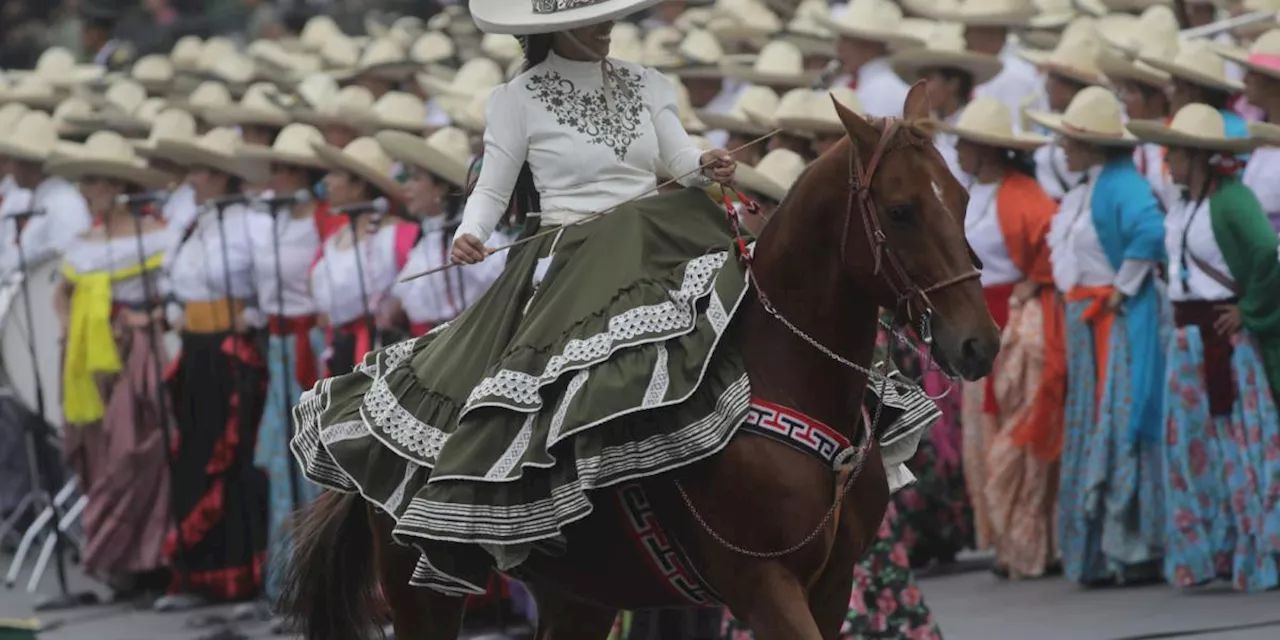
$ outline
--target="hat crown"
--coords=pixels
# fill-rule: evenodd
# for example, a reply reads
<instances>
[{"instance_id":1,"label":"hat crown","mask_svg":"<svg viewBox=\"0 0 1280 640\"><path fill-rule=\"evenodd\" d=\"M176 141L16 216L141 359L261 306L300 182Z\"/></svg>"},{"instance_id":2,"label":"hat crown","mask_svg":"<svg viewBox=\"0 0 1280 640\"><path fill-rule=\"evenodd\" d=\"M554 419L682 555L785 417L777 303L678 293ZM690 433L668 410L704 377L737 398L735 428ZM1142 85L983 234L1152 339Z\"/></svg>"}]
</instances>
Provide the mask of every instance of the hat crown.
<instances>
[{"instance_id":1,"label":"hat crown","mask_svg":"<svg viewBox=\"0 0 1280 640\"><path fill-rule=\"evenodd\" d=\"M322 104L335 98L339 92L339 83L331 75L323 73L314 73L307 76L295 87L295 95L308 106L315 108Z\"/></svg>"},{"instance_id":2,"label":"hat crown","mask_svg":"<svg viewBox=\"0 0 1280 640\"><path fill-rule=\"evenodd\" d=\"M391 91L382 95L373 105L372 109L377 116L385 121L423 123L426 118L426 110L425 103L416 96L405 92Z\"/></svg>"},{"instance_id":3,"label":"hat crown","mask_svg":"<svg viewBox=\"0 0 1280 640\"><path fill-rule=\"evenodd\" d=\"M345 35L331 17L327 15L321 14L308 19L299 35L300 42L311 48L322 49L332 37Z\"/></svg>"},{"instance_id":4,"label":"hat crown","mask_svg":"<svg viewBox=\"0 0 1280 640\"><path fill-rule=\"evenodd\" d=\"M59 125L64 124L68 118L83 118L90 117L93 112L93 107L85 100L78 97L72 96L60 102L51 115L52 120Z\"/></svg>"},{"instance_id":5,"label":"hat crown","mask_svg":"<svg viewBox=\"0 0 1280 640\"><path fill-rule=\"evenodd\" d=\"M339 35L328 39L317 48L325 63L334 68L350 68L356 66L360 60L360 52L359 45L352 39L344 35Z\"/></svg>"},{"instance_id":6,"label":"hat crown","mask_svg":"<svg viewBox=\"0 0 1280 640\"><path fill-rule=\"evenodd\" d=\"M183 110L170 108L162 111L154 118L148 140L151 144L162 139L177 140L186 140L194 138L197 132L197 125L194 117L189 113Z\"/></svg>"},{"instance_id":7,"label":"hat crown","mask_svg":"<svg viewBox=\"0 0 1280 640\"><path fill-rule=\"evenodd\" d=\"M1186 40L1181 43L1178 52L1173 61L1174 65L1181 66L1208 77L1220 80L1227 80L1225 61L1214 53L1211 45L1206 40Z\"/></svg>"},{"instance_id":8,"label":"hat crown","mask_svg":"<svg viewBox=\"0 0 1280 640\"><path fill-rule=\"evenodd\" d=\"M203 41L197 36L189 35L181 38L176 42L169 56L175 67L184 68L194 68L198 66L203 50Z\"/></svg>"},{"instance_id":9,"label":"hat crown","mask_svg":"<svg viewBox=\"0 0 1280 640\"><path fill-rule=\"evenodd\" d=\"M323 134L315 127L300 123L292 123L283 128L277 136L272 145L274 151L285 154L298 155L310 158L316 157L313 145L323 143L324 139Z\"/></svg>"},{"instance_id":10,"label":"hat crown","mask_svg":"<svg viewBox=\"0 0 1280 640\"><path fill-rule=\"evenodd\" d=\"M205 108L226 106L232 103L232 99L229 89L224 83L212 80L203 82L192 91L188 99L193 108Z\"/></svg>"},{"instance_id":11,"label":"hat crown","mask_svg":"<svg viewBox=\"0 0 1280 640\"><path fill-rule=\"evenodd\" d=\"M131 77L141 82L166 82L172 79L174 72L174 68L172 62L164 56L157 54L149 54L138 59L134 64L131 70Z\"/></svg>"},{"instance_id":12,"label":"hat crown","mask_svg":"<svg viewBox=\"0 0 1280 640\"><path fill-rule=\"evenodd\" d=\"M405 52L399 44L390 39L384 38L372 41L364 50L360 58L359 67L366 68L386 64L392 64L402 62L406 59Z\"/></svg>"},{"instance_id":13,"label":"hat crown","mask_svg":"<svg viewBox=\"0 0 1280 640\"><path fill-rule=\"evenodd\" d=\"M724 51L719 41L709 31L698 29L688 32L679 46L677 53L687 61L692 64L711 65L719 63L724 56Z\"/></svg>"},{"instance_id":14,"label":"hat crown","mask_svg":"<svg viewBox=\"0 0 1280 640\"><path fill-rule=\"evenodd\" d=\"M1149 30L1141 31L1135 39L1137 43L1137 57L1165 59L1170 59L1177 55L1178 47L1178 41L1176 35L1165 34Z\"/></svg>"},{"instance_id":15,"label":"hat crown","mask_svg":"<svg viewBox=\"0 0 1280 640\"><path fill-rule=\"evenodd\" d=\"M50 47L39 56L33 70L36 74L48 77L58 77L67 75L75 67L76 61L74 55L64 47Z\"/></svg>"},{"instance_id":16,"label":"hat crown","mask_svg":"<svg viewBox=\"0 0 1280 640\"><path fill-rule=\"evenodd\" d=\"M1199 103L1191 103L1181 108L1174 116L1168 127L1173 131L1194 137L1216 139L1226 138L1224 119L1219 111L1207 105Z\"/></svg>"},{"instance_id":17,"label":"hat crown","mask_svg":"<svg viewBox=\"0 0 1280 640\"><path fill-rule=\"evenodd\" d=\"M804 159L796 153L788 149L776 149L767 153L755 166L755 170L776 181L782 186L788 190L792 187L806 166Z\"/></svg>"},{"instance_id":18,"label":"hat crown","mask_svg":"<svg viewBox=\"0 0 1280 640\"><path fill-rule=\"evenodd\" d=\"M111 84L104 93L104 97L108 103L124 113L132 113L148 96L147 92L142 85L130 79L121 79Z\"/></svg>"},{"instance_id":19,"label":"hat crown","mask_svg":"<svg viewBox=\"0 0 1280 640\"><path fill-rule=\"evenodd\" d=\"M1095 76L1099 71L1096 60L1102 49L1099 40L1091 35L1068 39L1065 35L1049 57L1049 64L1067 68L1082 73Z\"/></svg>"},{"instance_id":20,"label":"hat crown","mask_svg":"<svg viewBox=\"0 0 1280 640\"><path fill-rule=\"evenodd\" d=\"M1280 56L1280 28L1267 31L1257 38L1251 46L1249 51L1251 55L1272 56Z\"/></svg>"},{"instance_id":21,"label":"hat crown","mask_svg":"<svg viewBox=\"0 0 1280 640\"><path fill-rule=\"evenodd\" d=\"M196 145L211 153L227 157L231 157L237 154L242 143L242 138L236 129L229 127L218 127L209 131L197 140Z\"/></svg>"},{"instance_id":22,"label":"hat crown","mask_svg":"<svg viewBox=\"0 0 1280 640\"><path fill-rule=\"evenodd\" d=\"M900 30L903 17L901 9L896 5L884 0L854 0L847 5L844 12L836 21L839 25L857 28L865 28L869 25L874 25L879 29L886 31L896 32Z\"/></svg>"},{"instance_id":23,"label":"hat crown","mask_svg":"<svg viewBox=\"0 0 1280 640\"><path fill-rule=\"evenodd\" d=\"M59 141L57 126L50 115L42 111L34 110L25 113L16 121L6 137L9 140L26 147L40 150L46 154L55 147Z\"/></svg>"},{"instance_id":24,"label":"hat crown","mask_svg":"<svg viewBox=\"0 0 1280 640\"><path fill-rule=\"evenodd\" d=\"M962 111L954 128L1003 137L1012 137L1014 133L1012 113L1007 105L1000 100L993 97L985 96L974 99Z\"/></svg>"},{"instance_id":25,"label":"hat crown","mask_svg":"<svg viewBox=\"0 0 1280 640\"><path fill-rule=\"evenodd\" d=\"M773 114L774 119L798 117L807 117L816 111L815 101L822 97L819 93L807 88L798 88L789 91L781 97Z\"/></svg>"},{"instance_id":26,"label":"hat crown","mask_svg":"<svg viewBox=\"0 0 1280 640\"><path fill-rule=\"evenodd\" d=\"M410 58L416 62L426 64L446 60L455 54L455 44L446 34L436 31L429 31L418 37L410 49Z\"/></svg>"},{"instance_id":27,"label":"hat crown","mask_svg":"<svg viewBox=\"0 0 1280 640\"><path fill-rule=\"evenodd\" d=\"M469 60L461 66L450 84L455 90L463 91L469 94L502 84L504 77L503 69L492 59L480 57Z\"/></svg>"},{"instance_id":28,"label":"hat crown","mask_svg":"<svg viewBox=\"0 0 1280 640\"><path fill-rule=\"evenodd\" d=\"M1089 86L1077 93L1064 112L1062 120L1064 126L1097 135L1121 137L1125 132L1122 114L1122 105L1112 92L1097 86Z\"/></svg>"},{"instance_id":29,"label":"hat crown","mask_svg":"<svg viewBox=\"0 0 1280 640\"><path fill-rule=\"evenodd\" d=\"M835 121L839 122L838 114L830 98L833 98L842 105L855 113L864 113L865 109L856 91L848 87L836 87L827 92L828 96L823 96L822 105L824 113L829 113L836 116Z\"/></svg>"},{"instance_id":30,"label":"hat crown","mask_svg":"<svg viewBox=\"0 0 1280 640\"><path fill-rule=\"evenodd\" d=\"M235 56L239 54L239 50L236 44L232 41L224 37L218 36L214 36L205 41L202 46L201 53L201 61L202 65L211 65L223 58L229 56ZM205 66L206 69L211 67Z\"/></svg>"},{"instance_id":31,"label":"hat crown","mask_svg":"<svg viewBox=\"0 0 1280 640\"><path fill-rule=\"evenodd\" d=\"M100 160L130 164L140 167L146 166L145 161L138 157L134 149L123 136L115 132L104 130L93 133L80 148L78 154L81 159Z\"/></svg>"},{"instance_id":32,"label":"hat crown","mask_svg":"<svg viewBox=\"0 0 1280 640\"><path fill-rule=\"evenodd\" d=\"M7 134L18 120L30 109L21 103L9 103L0 105L0 136Z\"/></svg>"},{"instance_id":33,"label":"hat crown","mask_svg":"<svg viewBox=\"0 0 1280 640\"><path fill-rule=\"evenodd\" d=\"M485 34L481 41L481 50L484 54L503 62L507 62L523 57L523 50L518 39L513 36L505 34Z\"/></svg>"},{"instance_id":34,"label":"hat crown","mask_svg":"<svg viewBox=\"0 0 1280 640\"><path fill-rule=\"evenodd\" d=\"M161 98L156 97L145 100L132 112L132 115L140 119L150 122L154 120L167 106L167 101Z\"/></svg>"},{"instance_id":35,"label":"hat crown","mask_svg":"<svg viewBox=\"0 0 1280 640\"><path fill-rule=\"evenodd\" d=\"M275 85L268 83L255 83L248 88L239 103L242 107L274 114L286 114L279 104L279 93Z\"/></svg>"},{"instance_id":36,"label":"hat crown","mask_svg":"<svg viewBox=\"0 0 1280 640\"><path fill-rule=\"evenodd\" d=\"M436 131L426 138L426 145L436 149L449 157L465 163L471 155L471 146L469 137L463 130L453 127L444 127Z\"/></svg>"},{"instance_id":37,"label":"hat crown","mask_svg":"<svg viewBox=\"0 0 1280 640\"><path fill-rule=\"evenodd\" d=\"M751 85L744 88L738 97L732 110L743 117L756 118L762 117L771 118L776 111L780 99L775 92L767 87L756 85Z\"/></svg>"},{"instance_id":38,"label":"hat crown","mask_svg":"<svg viewBox=\"0 0 1280 640\"><path fill-rule=\"evenodd\" d=\"M341 150L346 155L376 171L380 174L388 177L392 175L393 162L373 137L358 137Z\"/></svg>"},{"instance_id":39,"label":"hat crown","mask_svg":"<svg viewBox=\"0 0 1280 640\"><path fill-rule=\"evenodd\" d=\"M1175 35L1179 29L1179 25L1176 15L1170 6L1161 4L1149 7L1143 11L1139 18L1138 25L1140 38L1143 33L1157 32L1160 36Z\"/></svg>"},{"instance_id":40,"label":"hat crown","mask_svg":"<svg viewBox=\"0 0 1280 640\"><path fill-rule=\"evenodd\" d=\"M238 51L233 51L221 56L210 63L207 71L219 78L234 84L242 84L250 82L256 74L256 65L252 59Z\"/></svg>"},{"instance_id":41,"label":"hat crown","mask_svg":"<svg viewBox=\"0 0 1280 640\"><path fill-rule=\"evenodd\" d=\"M775 40L766 45L755 60L753 67L756 72L770 74L800 74L804 72L803 63L803 57L798 47L788 42Z\"/></svg>"},{"instance_id":42,"label":"hat crown","mask_svg":"<svg viewBox=\"0 0 1280 640\"><path fill-rule=\"evenodd\" d=\"M372 94L366 88L356 85L351 85L340 90L332 101L320 105L320 111L329 115L364 113L370 111L373 107L375 100Z\"/></svg>"}]
</instances>

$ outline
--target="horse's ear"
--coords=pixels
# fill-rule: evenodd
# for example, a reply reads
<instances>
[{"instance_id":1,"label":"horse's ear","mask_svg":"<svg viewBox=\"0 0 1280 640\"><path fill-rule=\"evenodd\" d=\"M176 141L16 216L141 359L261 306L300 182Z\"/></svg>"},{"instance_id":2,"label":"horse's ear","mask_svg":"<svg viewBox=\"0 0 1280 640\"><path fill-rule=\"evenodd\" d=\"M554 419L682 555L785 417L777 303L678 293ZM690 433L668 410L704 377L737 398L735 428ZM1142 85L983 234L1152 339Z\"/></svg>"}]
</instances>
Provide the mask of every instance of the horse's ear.
<instances>
[{"instance_id":1,"label":"horse's ear","mask_svg":"<svg viewBox=\"0 0 1280 640\"><path fill-rule=\"evenodd\" d=\"M880 137L880 132L864 118L841 103L835 96L830 95L838 116L851 140L855 142L861 141L873 145Z\"/></svg>"},{"instance_id":2,"label":"horse's ear","mask_svg":"<svg viewBox=\"0 0 1280 640\"><path fill-rule=\"evenodd\" d=\"M912 85L904 101L903 112L904 119L908 121L917 120L924 120L930 118L932 111L925 80L919 80Z\"/></svg>"}]
</instances>

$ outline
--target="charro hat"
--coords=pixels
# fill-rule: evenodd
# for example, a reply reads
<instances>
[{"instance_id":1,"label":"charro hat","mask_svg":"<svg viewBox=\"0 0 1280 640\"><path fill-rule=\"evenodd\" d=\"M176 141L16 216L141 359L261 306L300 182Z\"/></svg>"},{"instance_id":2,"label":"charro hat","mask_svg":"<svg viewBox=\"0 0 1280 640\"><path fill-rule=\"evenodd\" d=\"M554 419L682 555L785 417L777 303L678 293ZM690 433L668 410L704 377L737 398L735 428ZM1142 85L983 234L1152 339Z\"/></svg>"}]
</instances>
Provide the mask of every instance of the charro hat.
<instances>
[{"instance_id":1,"label":"charro hat","mask_svg":"<svg viewBox=\"0 0 1280 640\"><path fill-rule=\"evenodd\" d=\"M1171 8L1165 5L1158 5L1149 8L1127 25L1122 22L1101 20L1098 26L1099 36L1109 45L1130 56L1137 55L1144 44L1155 42L1172 41L1176 42L1178 36L1179 26L1177 19ZM1126 26L1118 30L1117 26Z\"/></svg>"},{"instance_id":2,"label":"charro hat","mask_svg":"<svg viewBox=\"0 0 1280 640\"><path fill-rule=\"evenodd\" d=\"M796 153L788 149L776 149L769 152L753 167L744 163L738 165L735 175L735 183L743 189L757 193L776 201L781 201L803 172L806 166L804 159Z\"/></svg>"},{"instance_id":3,"label":"charro hat","mask_svg":"<svg viewBox=\"0 0 1280 640\"><path fill-rule=\"evenodd\" d=\"M1019 27L1027 25L1038 12L1036 6L1027 0L966 0L965 2L949 6L927 15L936 19L960 23L967 26Z\"/></svg>"},{"instance_id":4,"label":"charro hat","mask_svg":"<svg viewBox=\"0 0 1280 640\"><path fill-rule=\"evenodd\" d=\"M324 142L323 134L315 127L301 123L293 123L284 127L276 137L271 146L245 144L240 147L240 151L245 157L255 160L320 169L327 168L316 153L313 144Z\"/></svg>"},{"instance_id":5,"label":"charro hat","mask_svg":"<svg viewBox=\"0 0 1280 640\"><path fill-rule=\"evenodd\" d=\"M401 186L392 177L393 161L373 137L358 137L342 149L322 142L313 144L315 151L328 168L347 171L370 183L380 190L385 197L397 199L402 199Z\"/></svg>"},{"instance_id":6,"label":"charro hat","mask_svg":"<svg viewBox=\"0 0 1280 640\"><path fill-rule=\"evenodd\" d=\"M367 118L372 110L375 100L371 92L365 88L355 84L341 89L330 99L314 107L299 105L295 110L295 118L303 122L317 126L336 125L355 126L351 123L354 119Z\"/></svg>"},{"instance_id":7,"label":"charro hat","mask_svg":"<svg viewBox=\"0 0 1280 640\"><path fill-rule=\"evenodd\" d=\"M1178 48L1176 36L1169 37L1150 31L1152 35L1140 37L1140 47L1137 52L1138 60L1133 60L1115 51L1105 51L1099 54L1097 62L1100 71L1113 82L1124 81L1137 82L1157 88L1162 88L1170 82L1171 75L1142 61L1141 58L1155 58L1170 59L1175 56Z\"/></svg>"},{"instance_id":8,"label":"charro hat","mask_svg":"<svg viewBox=\"0 0 1280 640\"><path fill-rule=\"evenodd\" d=\"M1141 140L1169 147L1184 147L1235 154L1247 152L1258 146L1259 142L1250 138L1233 138L1226 135L1223 117L1219 111L1205 104L1191 103L1180 108L1167 126L1161 121L1140 120L1130 121L1126 127Z\"/></svg>"},{"instance_id":9,"label":"charro hat","mask_svg":"<svg viewBox=\"0 0 1280 640\"><path fill-rule=\"evenodd\" d=\"M807 87L814 82L818 74L805 69L803 53L793 44L778 39L767 44L750 65L728 60L721 63L722 69L726 77L742 80L749 83L787 87Z\"/></svg>"},{"instance_id":10,"label":"charro hat","mask_svg":"<svg viewBox=\"0 0 1280 640\"><path fill-rule=\"evenodd\" d=\"M916 47L897 52L890 59L890 64L896 74L909 85L920 79L926 70L940 68L957 69L973 76L973 86L982 85L998 75L1003 68L1003 64L997 56L967 50L962 34L956 30L944 28L935 28L925 47Z\"/></svg>"},{"instance_id":11,"label":"charro hat","mask_svg":"<svg viewBox=\"0 0 1280 640\"><path fill-rule=\"evenodd\" d=\"M0 135L0 157L7 157L30 162L42 162L47 161L59 143L57 125L49 114L36 110L31 110L20 116L9 131Z\"/></svg>"},{"instance_id":12,"label":"charro hat","mask_svg":"<svg viewBox=\"0 0 1280 640\"><path fill-rule=\"evenodd\" d=\"M137 155L132 145L119 134L111 131L100 131L90 135L83 145L78 145L74 152L68 153L64 150L57 159L50 160L46 165L46 172L73 180L78 180L86 176L99 176L118 180L139 186L145 189L161 188L170 182L170 177L162 171L150 168L145 160Z\"/></svg>"},{"instance_id":13,"label":"charro hat","mask_svg":"<svg viewBox=\"0 0 1280 640\"><path fill-rule=\"evenodd\" d=\"M0 105L0 136L6 135L20 118L30 109L21 103L9 103Z\"/></svg>"},{"instance_id":14,"label":"charro hat","mask_svg":"<svg viewBox=\"0 0 1280 640\"><path fill-rule=\"evenodd\" d=\"M1044 71L1048 71L1087 85L1102 84L1105 80L1097 65L1097 59L1102 50L1100 41L1096 35L1096 22L1089 18L1081 18L1072 23L1064 33L1056 47L1049 53L1026 50L1018 52L1021 57Z\"/></svg>"},{"instance_id":15,"label":"charro hat","mask_svg":"<svg viewBox=\"0 0 1280 640\"><path fill-rule=\"evenodd\" d=\"M234 129L227 127L216 127L198 138L186 139L164 138L157 141L156 148L151 155L165 159L184 167L207 167L241 178L250 183L259 183L268 175L267 162L251 161L244 157L240 150L243 144L240 134Z\"/></svg>"},{"instance_id":16,"label":"charro hat","mask_svg":"<svg viewBox=\"0 0 1280 640\"><path fill-rule=\"evenodd\" d=\"M482 32L521 35L558 32L598 24L628 15L657 4L659 0L470 0L470 15Z\"/></svg>"},{"instance_id":17,"label":"charro hat","mask_svg":"<svg viewBox=\"0 0 1280 640\"><path fill-rule=\"evenodd\" d=\"M478 57L467 61L450 79L429 72L418 74L417 80L432 98L442 99L468 100L478 93L492 88L504 82L505 76L503 69L498 63L491 59L483 57Z\"/></svg>"},{"instance_id":18,"label":"charro hat","mask_svg":"<svg viewBox=\"0 0 1280 640\"><path fill-rule=\"evenodd\" d=\"M163 110L155 116L147 139L132 143L140 155L147 156L157 150L160 140L193 140L197 134L197 124L194 116L188 112L180 109L170 107Z\"/></svg>"},{"instance_id":19,"label":"charro hat","mask_svg":"<svg viewBox=\"0 0 1280 640\"><path fill-rule=\"evenodd\" d=\"M461 129L446 126L424 138L400 131L381 131L374 137L391 159L417 167L439 176L459 188L465 188L472 153L469 136Z\"/></svg>"},{"instance_id":20,"label":"charro hat","mask_svg":"<svg viewBox=\"0 0 1280 640\"><path fill-rule=\"evenodd\" d=\"M671 26L660 26L652 29L645 35L642 45L642 65L662 69L667 69L682 65L683 61L675 51L685 36L683 31Z\"/></svg>"},{"instance_id":21,"label":"charro hat","mask_svg":"<svg viewBox=\"0 0 1280 640\"><path fill-rule=\"evenodd\" d=\"M792 94L804 97L806 105L798 104L798 97L793 97L792 102L785 110L781 104L775 114L776 126L787 132L820 135L843 135L846 131L833 102L833 99L852 111L860 114L864 112L864 108L855 90L845 87L837 87L827 91L810 91L803 94Z\"/></svg>"},{"instance_id":22,"label":"charro hat","mask_svg":"<svg viewBox=\"0 0 1280 640\"><path fill-rule=\"evenodd\" d=\"M1248 125L1251 136L1261 144L1271 146L1280 146L1280 125L1270 123L1258 122L1252 122Z\"/></svg>"},{"instance_id":23,"label":"charro hat","mask_svg":"<svg viewBox=\"0 0 1280 640\"><path fill-rule=\"evenodd\" d=\"M1247 51L1232 49L1216 51L1219 55L1248 69L1249 71L1280 80L1280 27L1266 32L1257 39Z\"/></svg>"},{"instance_id":24,"label":"charro hat","mask_svg":"<svg viewBox=\"0 0 1280 640\"><path fill-rule=\"evenodd\" d=\"M1141 61L1155 68L1168 73L1174 78L1200 86L1232 94L1243 91L1243 84L1227 76L1225 59L1216 54L1211 44L1203 40L1184 40L1180 43L1177 54L1173 58L1141 57Z\"/></svg>"},{"instance_id":25,"label":"charro hat","mask_svg":"<svg viewBox=\"0 0 1280 640\"><path fill-rule=\"evenodd\" d=\"M199 36L188 35L179 38L170 52L169 58L176 70L190 70L198 68L203 50L203 41Z\"/></svg>"},{"instance_id":26,"label":"charro hat","mask_svg":"<svg viewBox=\"0 0 1280 640\"><path fill-rule=\"evenodd\" d=\"M148 54L137 59L131 67L129 74L130 78L141 85L151 94L156 95L165 93L171 85L175 76L175 66L170 57L159 54Z\"/></svg>"},{"instance_id":27,"label":"charro hat","mask_svg":"<svg viewBox=\"0 0 1280 640\"><path fill-rule=\"evenodd\" d=\"M100 122L95 122L93 106L84 98L76 96L70 96L62 101L52 113L51 117L57 128L59 136L73 138L87 136L102 127Z\"/></svg>"},{"instance_id":28,"label":"charro hat","mask_svg":"<svg viewBox=\"0 0 1280 640\"><path fill-rule=\"evenodd\" d=\"M375 39L364 49L355 65L348 69L335 73L335 77L341 81L367 75L392 80L399 80L409 77L421 64L408 58L407 54L400 44L390 39Z\"/></svg>"},{"instance_id":29,"label":"charro hat","mask_svg":"<svg viewBox=\"0 0 1280 640\"><path fill-rule=\"evenodd\" d=\"M105 68L97 65L78 64L74 54L64 47L56 46L45 49L31 70L14 70L9 73L18 79L30 76L37 76L56 88L65 88L98 80L105 75Z\"/></svg>"},{"instance_id":30,"label":"charro hat","mask_svg":"<svg viewBox=\"0 0 1280 640\"><path fill-rule=\"evenodd\" d=\"M467 101L465 105L460 105L447 102L442 103L442 107L450 117L454 125L474 134L482 134L486 127L486 110L489 99L495 88L491 88L477 94Z\"/></svg>"},{"instance_id":31,"label":"charro hat","mask_svg":"<svg viewBox=\"0 0 1280 640\"><path fill-rule=\"evenodd\" d=\"M697 29L688 32L676 48L675 55L680 60L679 64L668 70L681 78L724 78L724 72L721 64L726 56L722 46L715 36L706 30Z\"/></svg>"},{"instance_id":32,"label":"charro hat","mask_svg":"<svg viewBox=\"0 0 1280 640\"><path fill-rule=\"evenodd\" d=\"M728 112L724 113L713 113L704 109L696 111L697 117L706 124L709 129L723 129L734 133L759 136L769 133L772 129L759 123L758 119L765 113L770 118L777 107L779 100L778 96L769 88L756 85L751 85L743 89ZM754 119L748 112L756 114Z\"/></svg>"},{"instance_id":33,"label":"charro hat","mask_svg":"<svg viewBox=\"0 0 1280 640\"><path fill-rule=\"evenodd\" d=\"M427 31L417 38L410 47L408 55L409 59L420 64L438 64L451 60L456 54L455 42L445 33L438 31Z\"/></svg>"},{"instance_id":34,"label":"charro hat","mask_svg":"<svg viewBox=\"0 0 1280 640\"><path fill-rule=\"evenodd\" d=\"M1141 142L1124 127L1121 103L1113 93L1099 86L1090 86L1078 92L1071 101L1066 110L1061 114L1039 111L1027 110L1025 114L1027 118L1061 135L1091 144L1102 146L1133 146Z\"/></svg>"},{"instance_id":35,"label":"charro hat","mask_svg":"<svg viewBox=\"0 0 1280 640\"><path fill-rule=\"evenodd\" d=\"M225 83L215 80L209 80L201 83L192 91L185 96L173 96L169 99L171 105L201 116L206 109L224 107L234 103L230 90Z\"/></svg>"},{"instance_id":36,"label":"charro hat","mask_svg":"<svg viewBox=\"0 0 1280 640\"><path fill-rule=\"evenodd\" d=\"M427 129L427 109L425 103L415 95L398 91L389 91L376 100L371 109L365 114L355 116L349 123L364 135L372 135L380 130L389 129L422 133Z\"/></svg>"},{"instance_id":37,"label":"charro hat","mask_svg":"<svg viewBox=\"0 0 1280 640\"><path fill-rule=\"evenodd\" d=\"M1010 149L1029 151L1049 143L1049 138L1043 136L1015 133L1012 114L1007 105L1000 100L992 97L978 97L964 107L955 123L937 122L938 129L955 134L959 138L985 145Z\"/></svg>"},{"instance_id":38,"label":"charro hat","mask_svg":"<svg viewBox=\"0 0 1280 640\"><path fill-rule=\"evenodd\" d=\"M248 88L239 102L230 104L209 107L203 110L202 114L206 121L215 126L262 126L280 128L291 122L291 117L285 109L280 106L281 99L277 87L269 83L255 83Z\"/></svg>"},{"instance_id":39,"label":"charro hat","mask_svg":"<svg viewBox=\"0 0 1280 640\"><path fill-rule=\"evenodd\" d=\"M64 94L59 92L55 86L40 76L35 75L21 76L11 85L0 90L0 104L18 103L31 108L46 109L55 108L61 101Z\"/></svg>"},{"instance_id":40,"label":"charro hat","mask_svg":"<svg viewBox=\"0 0 1280 640\"><path fill-rule=\"evenodd\" d=\"M903 46L922 45L922 42L904 32L901 28L903 16L900 8L887 0L854 0L849 3L841 16L835 19L827 17L822 24L836 35L855 39L882 43L893 46Z\"/></svg>"}]
</instances>

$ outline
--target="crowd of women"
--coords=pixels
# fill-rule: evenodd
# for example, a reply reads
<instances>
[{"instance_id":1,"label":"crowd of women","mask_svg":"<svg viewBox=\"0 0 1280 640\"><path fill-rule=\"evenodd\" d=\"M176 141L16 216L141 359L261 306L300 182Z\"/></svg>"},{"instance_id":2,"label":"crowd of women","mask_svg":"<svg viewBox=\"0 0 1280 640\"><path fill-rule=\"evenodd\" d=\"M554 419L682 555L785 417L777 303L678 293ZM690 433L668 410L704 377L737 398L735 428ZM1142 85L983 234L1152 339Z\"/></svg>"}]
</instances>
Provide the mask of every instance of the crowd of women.
<instances>
[{"instance_id":1,"label":"crowd of women","mask_svg":"<svg viewBox=\"0 0 1280 640\"><path fill-rule=\"evenodd\" d=\"M807 164L845 135L829 97L872 117L898 116L909 84L927 81L941 155L970 196L964 224L992 315L1003 330L1002 352L991 377L955 388L911 346L883 339L880 352L939 399L942 416L908 465L917 481L894 496L872 552L858 567L845 632L850 637L936 637L939 633L912 572L952 562L963 548L994 550L993 573L1008 579L1059 574L1086 586L1166 581L1182 588L1222 579L1247 592L1280 587L1280 254L1280 27L1254 25L1208 39L1182 39L1172 10L1158 5L1140 14L1048 8L1014 0L803 2L785 19L757 0L658 3L643 21L613 27L612 56L665 71L680 122L703 149L733 148L737 185L761 203L748 225L759 232ZM316 17L295 42L184 39L169 56L147 56L122 75L75 63L65 51L49 49L34 69L0 73L0 279L18 272L17 242L30 265L60 259L62 278L53 302L63 325L62 397L67 460L89 500L83 518L85 571L122 593L164 590L229 601L279 593L288 514L319 493L290 459L291 408L319 378L350 372L367 353L450 321L482 296L504 268L500 258L411 279L450 263L465 197L485 157L486 102L526 58L515 38L479 35L465 12L450 10L425 23L408 18L355 38ZM518 233L504 216L462 230L498 249ZM682 622L695 638L722 632L718 614ZM1192 20L1212 21L1214 4L1187 2ZM749 634L729 618L725 636ZM493 127L525 126L504 116Z\"/></svg>"}]
</instances>

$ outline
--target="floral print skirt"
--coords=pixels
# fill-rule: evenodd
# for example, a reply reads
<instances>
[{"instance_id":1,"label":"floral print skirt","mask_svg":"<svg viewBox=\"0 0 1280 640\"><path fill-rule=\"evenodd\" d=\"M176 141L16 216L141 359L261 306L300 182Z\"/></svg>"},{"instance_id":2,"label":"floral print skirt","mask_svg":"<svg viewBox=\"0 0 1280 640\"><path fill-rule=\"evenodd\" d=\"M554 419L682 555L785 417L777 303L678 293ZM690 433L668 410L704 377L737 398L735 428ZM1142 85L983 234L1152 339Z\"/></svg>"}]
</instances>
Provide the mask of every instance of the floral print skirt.
<instances>
[{"instance_id":1,"label":"floral print skirt","mask_svg":"<svg viewBox=\"0 0 1280 640\"><path fill-rule=\"evenodd\" d=\"M848 611L840 636L841 640L892 639L933 640L943 637L912 574L906 546L902 541L905 530L895 502L890 502L876 539L864 558L854 568L854 583ZM754 637L749 629L731 617L726 610L723 640L747 640Z\"/></svg>"},{"instance_id":2,"label":"floral print skirt","mask_svg":"<svg viewBox=\"0 0 1280 640\"><path fill-rule=\"evenodd\" d=\"M1229 579L1238 591L1263 591L1280 586L1277 564L1280 558L1280 421L1257 350L1248 334L1239 334L1232 339L1231 368L1237 395L1228 416L1212 417L1204 373L1204 346L1199 326L1178 328L1169 349L1165 419L1165 460L1167 472L1167 527L1168 549L1164 564L1165 579L1178 586L1200 585L1218 578Z\"/></svg>"}]
</instances>

